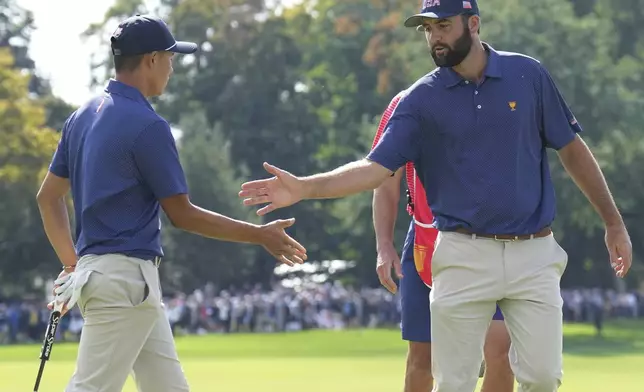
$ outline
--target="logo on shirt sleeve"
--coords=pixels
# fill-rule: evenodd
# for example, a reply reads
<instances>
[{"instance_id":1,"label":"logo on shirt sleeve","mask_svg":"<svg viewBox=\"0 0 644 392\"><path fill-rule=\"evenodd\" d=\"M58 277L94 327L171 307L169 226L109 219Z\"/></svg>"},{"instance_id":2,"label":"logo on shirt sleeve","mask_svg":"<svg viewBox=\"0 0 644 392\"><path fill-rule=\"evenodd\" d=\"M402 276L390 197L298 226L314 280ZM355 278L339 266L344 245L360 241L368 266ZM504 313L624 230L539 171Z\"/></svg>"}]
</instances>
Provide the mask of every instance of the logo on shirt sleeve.
<instances>
[{"instance_id":1,"label":"logo on shirt sleeve","mask_svg":"<svg viewBox=\"0 0 644 392\"><path fill-rule=\"evenodd\" d=\"M516 109L517 104L516 101L509 101L508 104L511 110L511 111L515 111Z\"/></svg>"}]
</instances>

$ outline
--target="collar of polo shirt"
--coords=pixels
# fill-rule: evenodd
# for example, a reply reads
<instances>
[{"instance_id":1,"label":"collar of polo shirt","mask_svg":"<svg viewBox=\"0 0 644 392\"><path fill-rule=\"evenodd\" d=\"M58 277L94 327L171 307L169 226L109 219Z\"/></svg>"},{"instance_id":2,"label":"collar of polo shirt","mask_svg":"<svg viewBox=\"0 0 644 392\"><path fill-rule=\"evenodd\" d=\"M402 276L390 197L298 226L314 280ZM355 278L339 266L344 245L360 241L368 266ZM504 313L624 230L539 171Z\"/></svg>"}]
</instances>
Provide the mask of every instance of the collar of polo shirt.
<instances>
[{"instance_id":1,"label":"collar of polo shirt","mask_svg":"<svg viewBox=\"0 0 644 392\"><path fill-rule=\"evenodd\" d=\"M125 97L134 101L142 103L152 110L154 110L149 102L138 89L121 82L115 79L110 79L104 91L109 94L116 94Z\"/></svg>"},{"instance_id":2,"label":"collar of polo shirt","mask_svg":"<svg viewBox=\"0 0 644 392\"><path fill-rule=\"evenodd\" d=\"M502 78L502 70L500 62L499 55L489 44L482 42L485 49L488 54L488 59L484 73L485 77L498 78ZM456 72L451 68L441 68L441 76L444 80L445 87L448 88L454 87L465 80ZM443 69L447 72L442 72Z\"/></svg>"}]
</instances>

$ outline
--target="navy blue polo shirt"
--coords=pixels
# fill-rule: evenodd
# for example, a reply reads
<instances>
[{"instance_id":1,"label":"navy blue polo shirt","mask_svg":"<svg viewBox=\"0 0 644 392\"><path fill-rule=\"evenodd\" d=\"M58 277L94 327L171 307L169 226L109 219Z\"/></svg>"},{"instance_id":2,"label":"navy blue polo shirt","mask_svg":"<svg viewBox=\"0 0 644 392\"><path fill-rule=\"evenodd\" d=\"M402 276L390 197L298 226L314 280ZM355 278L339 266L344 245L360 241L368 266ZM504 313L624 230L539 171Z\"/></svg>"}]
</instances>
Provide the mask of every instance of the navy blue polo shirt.
<instances>
[{"instance_id":1,"label":"navy blue polo shirt","mask_svg":"<svg viewBox=\"0 0 644 392\"><path fill-rule=\"evenodd\" d=\"M79 257L88 254L120 253L145 259L163 255L161 244L160 199L175 195L187 193L186 181L179 159L175 142L168 123L154 111L147 99L137 89L112 79L102 95L91 100L74 112L65 123L60 141L49 170L57 176L70 179L76 222L76 250Z\"/></svg>"},{"instance_id":2,"label":"navy blue polo shirt","mask_svg":"<svg viewBox=\"0 0 644 392\"><path fill-rule=\"evenodd\" d=\"M536 60L522 54L498 51L485 44L488 60L483 79L479 84L465 80L450 68L439 68L421 78L406 91L394 113L380 142L367 157L394 172L409 161L413 162L426 191L428 203L434 215L434 224L437 229L447 231L463 228L483 234L532 234L551 224L556 212L555 197L545 148L561 149L573 140L581 128L547 70Z\"/></svg>"}]
</instances>

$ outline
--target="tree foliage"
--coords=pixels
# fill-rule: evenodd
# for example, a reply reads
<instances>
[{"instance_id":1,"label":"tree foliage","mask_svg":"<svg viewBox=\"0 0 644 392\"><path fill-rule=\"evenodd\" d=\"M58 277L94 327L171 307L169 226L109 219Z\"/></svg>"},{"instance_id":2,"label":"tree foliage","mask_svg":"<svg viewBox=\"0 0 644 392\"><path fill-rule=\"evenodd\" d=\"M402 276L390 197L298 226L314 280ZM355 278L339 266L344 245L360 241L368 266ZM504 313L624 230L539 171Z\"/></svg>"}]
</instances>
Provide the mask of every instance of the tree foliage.
<instances>
[{"instance_id":1,"label":"tree foliage","mask_svg":"<svg viewBox=\"0 0 644 392\"><path fill-rule=\"evenodd\" d=\"M53 131L45 126L45 109L28 96L29 75L24 75L15 69L11 53L6 49L0 49L0 195L0 215L2 219L0 225L0 281L5 292L25 285L29 287L26 280L34 274L39 267L46 263L55 268L53 254L44 235L35 201L36 191L56 145L57 137ZM47 267L48 272L53 268Z\"/></svg>"},{"instance_id":2,"label":"tree foliage","mask_svg":"<svg viewBox=\"0 0 644 392\"><path fill-rule=\"evenodd\" d=\"M242 181L266 176L261 164L266 160L299 175L327 170L367 154L381 113L394 95L434 68L423 33L401 27L405 17L418 11L418 2L383 0L330 0L304 1L288 7L261 0L161 0L155 10L144 0L116 0L102 22L88 27L85 35L101 42L93 62L95 83L102 84L113 75L107 42L118 20L137 13L153 12L162 15L178 38L198 42L200 49L195 55L177 56L167 94L153 102L157 110L183 133L178 144L194 202L204 207L241 219L260 221L249 208L242 207L236 195ZM642 250L642 231L637 224L643 213L644 184L638 170L644 162L644 132L640 126L644 105L644 38L637 34L643 11L636 0L543 0L532 4L528 13L523 0L487 0L482 6L482 38L498 50L522 52L539 60L549 69L584 130L583 136L595 153L628 224L635 248L636 262L629 284L644 279L644 268L637 257ZM371 219L371 192L340 200L308 201L270 215L270 219L293 216L298 220L291 232L308 248L311 260L344 259L357 261L352 278L361 283L376 284L374 236ZM166 227L167 278L173 283L194 286L210 281L220 284L269 283L275 262L261 249L209 240ZM604 244L602 221L560 165L556 152L549 155L559 203L554 231L571 257L563 285L614 285ZM33 69L20 42L27 42L32 23L29 14L17 12L0 21L0 47L9 45L6 36L26 37L12 40L11 51L21 64L1 67ZM17 121L14 127L37 128L45 106L46 124L58 129L66 107L40 95L35 115L2 121ZM396 228L396 244L401 247L409 220L402 203ZM12 7L12 0L0 0L0 10ZM21 153L12 159L28 159L30 153ZM22 81L18 89L33 90Z\"/></svg>"}]
</instances>

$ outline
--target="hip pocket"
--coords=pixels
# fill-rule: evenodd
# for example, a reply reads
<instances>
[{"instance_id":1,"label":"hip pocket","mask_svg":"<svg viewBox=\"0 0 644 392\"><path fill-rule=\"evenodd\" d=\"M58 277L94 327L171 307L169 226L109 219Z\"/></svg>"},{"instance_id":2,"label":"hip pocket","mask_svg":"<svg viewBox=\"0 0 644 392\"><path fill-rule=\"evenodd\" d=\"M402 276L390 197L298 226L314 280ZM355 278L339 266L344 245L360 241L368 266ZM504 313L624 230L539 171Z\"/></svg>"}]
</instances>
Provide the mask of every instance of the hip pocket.
<instances>
[{"instance_id":1,"label":"hip pocket","mask_svg":"<svg viewBox=\"0 0 644 392\"><path fill-rule=\"evenodd\" d=\"M91 271L87 280L81 289L81 293L78 300L77 304L83 318L85 315L87 305L92 297L93 297L95 292L99 288L104 277L102 273L97 271Z\"/></svg>"},{"instance_id":2,"label":"hip pocket","mask_svg":"<svg viewBox=\"0 0 644 392\"><path fill-rule=\"evenodd\" d=\"M560 278L562 277L567 267L568 261L568 254L554 237L552 235L552 240L554 243L555 247L554 251L555 255L553 258L556 267Z\"/></svg>"},{"instance_id":3,"label":"hip pocket","mask_svg":"<svg viewBox=\"0 0 644 392\"><path fill-rule=\"evenodd\" d=\"M160 306L161 302L161 293L158 270L152 263L146 261L138 265L141 277L145 285L144 296L141 301L137 306L142 306L146 304L149 304L153 306Z\"/></svg>"},{"instance_id":4,"label":"hip pocket","mask_svg":"<svg viewBox=\"0 0 644 392\"><path fill-rule=\"evenodd\" d=\"M152 287L159 286L144 273L144 268L133 262L131 268L119 268L113 271L93 271L83 289L79 303L82 313L109 308L135 308L147 306L154 303L155 296Z\"/></svg>"}]
</instances>

